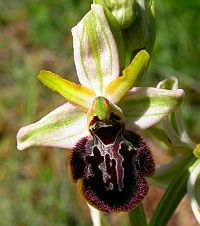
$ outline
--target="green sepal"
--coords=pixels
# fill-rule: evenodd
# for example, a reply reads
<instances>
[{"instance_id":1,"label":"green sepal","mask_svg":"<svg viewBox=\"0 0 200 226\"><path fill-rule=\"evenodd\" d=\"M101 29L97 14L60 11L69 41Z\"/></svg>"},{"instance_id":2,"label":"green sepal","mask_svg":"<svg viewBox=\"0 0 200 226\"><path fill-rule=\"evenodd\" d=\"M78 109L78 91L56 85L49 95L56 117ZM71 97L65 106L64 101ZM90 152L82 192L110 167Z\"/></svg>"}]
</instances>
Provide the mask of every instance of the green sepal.
<instances>
[{"instance_id":1,"label":"green sepal","mask_svg":"<svg viewBox=\"0 0 200 226\"><path fill-rule=\"evenodd\" d=\"M55 109L37 122L34 123L21 128L20 129L17 134L17 147L19 150L23 150L29 147L34 146L47 146L64 148L68 149L72 149L79 139L83 137L88 136L89 132L87 126L87 122L86 120L87 114L79 108L74 106L69 103L66 103L61 106Z\"/></svg>"},{"instance_id":2,"label":"green sepal","mask_svg":"<svg viewBox=\"0 0 200 226\"><path fill-rule=\"evenodd\" d=\"M141 203L136 207L136 208L132 210L128 213L131 225L132 226L148 226L146 216L144 210L144 209Z\"/></svg>"},{"instance_id":3,"label":"green sepal","mask_svg":"<svg viewBox=\"0 0 200 226\"><path fill-rule=\"evenodd\" d=\"M184 91L180 89L176 90L168 90L156 88L148 87L135 87L129 91L118 105L123 111L126 118L126 128L133 130L137 129L142 130L149 128L153 126L162 120L164 121L167 116L172 112L176 110L181 103L184 95Z\"/></svg>"}]
</instances>

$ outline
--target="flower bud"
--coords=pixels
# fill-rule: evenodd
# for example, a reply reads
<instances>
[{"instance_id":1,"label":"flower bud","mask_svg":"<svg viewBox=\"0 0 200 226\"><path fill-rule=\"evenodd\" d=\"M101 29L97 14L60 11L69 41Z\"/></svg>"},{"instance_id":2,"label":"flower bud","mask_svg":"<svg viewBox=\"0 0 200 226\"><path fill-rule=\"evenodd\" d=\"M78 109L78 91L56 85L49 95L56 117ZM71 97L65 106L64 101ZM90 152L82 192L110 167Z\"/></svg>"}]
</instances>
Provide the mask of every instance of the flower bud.
<instances>
[{"instance_id":1,"label":"flower bud","mask_svg":"<svg viewBox=\"0 0 200 226\"><path fill-rule=\"evenodd\" d=\"M105 0L105 2L108 8L111 12L118 22L120 26L121 29L124 29L132 25L135 19L136 15L136 1L134 0Z\"/></svg>"}]
</instances>

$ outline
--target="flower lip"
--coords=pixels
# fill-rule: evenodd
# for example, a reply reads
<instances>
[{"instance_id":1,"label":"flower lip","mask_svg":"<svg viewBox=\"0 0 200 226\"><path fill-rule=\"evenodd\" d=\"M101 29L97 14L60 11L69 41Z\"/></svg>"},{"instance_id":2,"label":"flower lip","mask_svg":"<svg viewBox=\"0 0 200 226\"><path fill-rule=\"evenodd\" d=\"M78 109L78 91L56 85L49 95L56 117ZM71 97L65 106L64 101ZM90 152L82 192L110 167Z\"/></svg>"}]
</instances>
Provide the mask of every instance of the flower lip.
<instances>
[{"instance_id":1,"label":"flower lip","mask_svg":"<svg viewBox=\"0 0 200 226\"><path fill-rule=\"evenodd\" d=\"M98 139L100 139L105 145L112 144L113 144L116 138L119 133L119 132L123 130L124 126L118 122L114 120L110 121L104 120L99 120L97 116L94 116L94 117L90 124L91 124L90 129L90 133L95 137ZM118 119L117 117L116 119Z\"/></svg>"},{"instance_id":2,"label":"flower lip","mask_svg":"<svg viewBox=\"0 0 200 226\"><path fill-rule=\"evenodd\" d=\"M90 136L83 138L77 143L73 150L69 165L70 172L73 180L78 183L79 191L89 204L104 212L110 212L129 211L138 205L147 193L148 189L148 185L144 177L152 175L155 165L150 151L148 147L138 134L125 130L119 132L114 142L109 145L104 145L100 139ZM112 126L102 127L103 129L112 128Z\"/></svg>"},{"instance_id":3,"label":"flower lip","mask_svg":"<svg viewBox=\"0 0 200 226\"><path fill-rule=\"evenodd\" d=\"M98 137L105 145L112 144L113 144L117 136L121 129L120 127L117 127L110 125L106 126L105 126L98 128L95 134L97 138Z\"/></svg>"}]
</instances>

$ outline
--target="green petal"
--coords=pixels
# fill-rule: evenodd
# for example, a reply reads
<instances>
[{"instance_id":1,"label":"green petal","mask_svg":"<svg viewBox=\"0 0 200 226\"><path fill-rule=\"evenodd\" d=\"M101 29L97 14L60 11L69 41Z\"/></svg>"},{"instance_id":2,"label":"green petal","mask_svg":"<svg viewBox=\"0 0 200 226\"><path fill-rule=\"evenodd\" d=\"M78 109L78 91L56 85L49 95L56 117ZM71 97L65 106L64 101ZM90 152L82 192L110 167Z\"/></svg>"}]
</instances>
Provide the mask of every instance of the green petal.
<instances>
[{"instance_id":1,"label":"green petal","mask_svg":"<svg viewBox=\"0 0 200 226\"><path fill-rule=\"evenodd\" d=\"M136 87L129 91L128 93L124 98L119 104L119 106L124 114L126 118L126 125L127 129L145 129L150 127L157 123L165 117L171 112L175 110L180 104L184 95L184 91L180 89L172 91L163 89L153 88Z\"/></svg>"},{"instance_id":2,"label":"green petal","mask_svg":"<svg viewBox=\"0 0 200 226\"><path fill-rule=\"evenodd\" d=\"M85 17L72 29L73 40L74 54L74 58L78 77L81 84L91 89L99 96L103 94L108 83L119 75L119 61L117 47L114 38L112 34L105 16L104 11L102 6L96 4L92 4L91 11L87 13Z\"/></svg>"},{"instance_id":3,"label":"green petal","mask_svg":"<svg viewBox=\"0 0 200 226\"><path fill-rule=\"evenodd\" d=\"M93 100L95 96L95 93L86 87L80 85L76 85L76 84L62 78L60 76L53 73L49 71L44 71L44 70L39 73L38 79L45 85L51 89L58 92L59 93L63 96L70 102L73 104L78 106L84 110L88 110L91 106Z\"/></svg>"},{"instance_id":4,"label":"green petal","mask_svg":"<svg viewBox=\"0 0 200 226\"><path fill-rule=\"evenodd\" d=\"M74 146L79 139L89 134L87 127L86 117L86 113L70 104L66 103L58 108L51 112L39 121L35 123L22 128L18 131L17 138L17 147L19 150L23 150L31 146L48 146L65 148L70 149Z\"/></svg>"},{"instance_id":5,"label":"green petal","mask_svg":"<svg viewBox=\"0 0 200 226\"><path fill-rule=\"evenodd\" d=\"M199 224L200 224L200 162L198 159L198 165L197 163L194 169L193 169L189 178L187 188L188 194L190 201L191 206L194 214Z\"/></svg>"},{"instance_id":6,"label":"green petal","mask_svg":"<svg viewBox=\"0 0 200 226\"><path fill-rule=\"evenodd\" d=\"M106 97L112 102L116 104L119 102L132 87L137 85L137 84L141 79L148 66L149 60L150 59L149 55L145 50L141 50L135 57L132 61L130 65L124 70L122 76L118 77L111 82L109 84L106 89L105 93L105 97Z\"/></svg>"}]
</instances>

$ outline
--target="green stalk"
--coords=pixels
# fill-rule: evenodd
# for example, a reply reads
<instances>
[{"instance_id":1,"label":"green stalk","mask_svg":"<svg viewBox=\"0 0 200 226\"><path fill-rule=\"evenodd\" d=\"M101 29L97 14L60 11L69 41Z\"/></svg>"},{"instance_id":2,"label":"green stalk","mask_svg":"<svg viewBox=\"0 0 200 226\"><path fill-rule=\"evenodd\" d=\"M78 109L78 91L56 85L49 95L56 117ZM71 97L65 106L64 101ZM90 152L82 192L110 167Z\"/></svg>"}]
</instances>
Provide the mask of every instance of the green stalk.
<instances>
[{"instance_id":1,"label":"green stalk","mask_svg":"<svg viewBox=\"0 0 200 226\"><path fill-rule=\"evenodd\" d=\"M128 213L131 225L132 226L147 226L147 224L148 226L146 217L142 204L141 204L139 205L134 209L132 210Z\"/></svg>"},{"instance_id":2,"label":"green stalk","mask_svg":"<svg viewBox=\"0 0 200 226\"><path fill-rule=\"evenodd\" d=\"M150 222L149 226L165 226L171 217L180 202L185 194L187 189L187 183L190 173L191 167L196 160L197 160L194 155L192 155L188 158L188 162L183 168L175 177L166 190L155 211Z\"/></svg>"}]
</instances>

